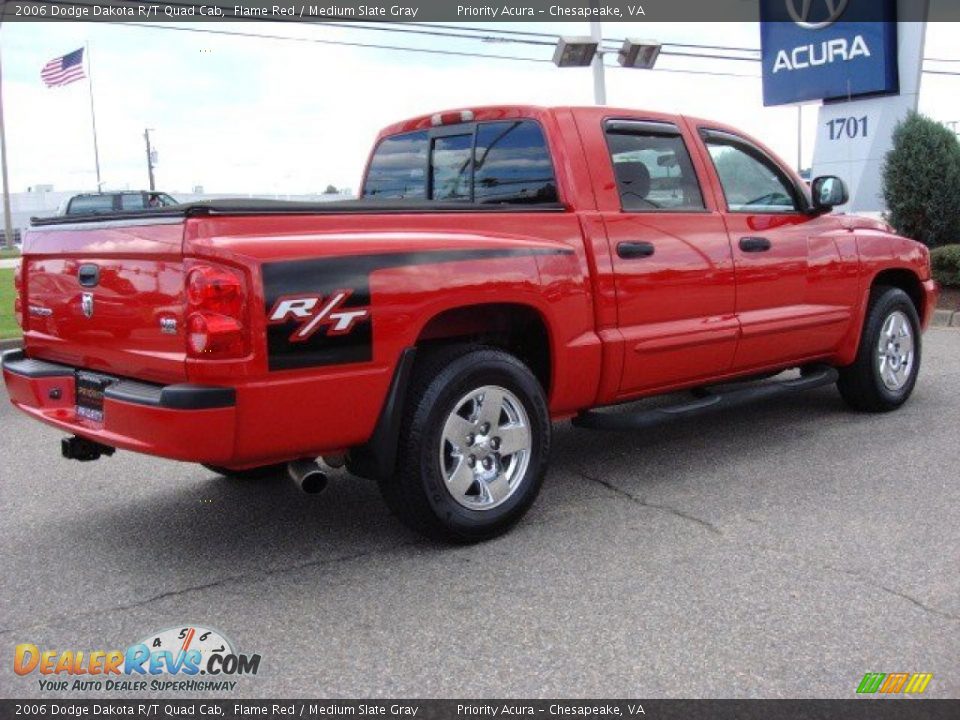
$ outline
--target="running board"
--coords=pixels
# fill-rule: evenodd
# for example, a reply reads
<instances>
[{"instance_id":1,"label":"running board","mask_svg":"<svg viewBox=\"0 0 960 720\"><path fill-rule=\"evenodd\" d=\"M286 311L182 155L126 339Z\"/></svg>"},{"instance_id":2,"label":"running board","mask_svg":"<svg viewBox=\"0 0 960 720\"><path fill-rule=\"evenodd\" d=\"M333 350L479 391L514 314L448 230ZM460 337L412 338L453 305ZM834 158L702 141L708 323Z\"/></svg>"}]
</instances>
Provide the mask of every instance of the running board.
<instances>
[{"instance_id":1,"label":"running board","mask_svg":"<svg viewBox=\"0 0 960 720\"><path fill-rule=\"evenodd\" d=\"M798 378L727 390L715 393L708 390L703 395L692 401L655 409L642 410L634 413L615 413L592 410L582 412L572 420L573 425L586 429L623 431L644 429L682 418L692 417L772 398L817 388L835 383L838 378L838 371L832 367L818 365L806 368L803 375Z\"/></svg>"}]
</instances>

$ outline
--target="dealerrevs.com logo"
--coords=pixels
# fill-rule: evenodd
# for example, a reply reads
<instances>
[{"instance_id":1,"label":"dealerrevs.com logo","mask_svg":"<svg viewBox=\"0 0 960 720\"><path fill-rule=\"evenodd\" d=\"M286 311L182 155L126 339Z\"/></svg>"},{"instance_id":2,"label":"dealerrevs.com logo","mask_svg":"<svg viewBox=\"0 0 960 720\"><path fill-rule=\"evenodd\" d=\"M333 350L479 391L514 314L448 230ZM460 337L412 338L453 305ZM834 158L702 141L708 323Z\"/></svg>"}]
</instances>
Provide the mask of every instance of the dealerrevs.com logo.
<instances>
[{"instance_id":1,"label":"dealerrevs.com logo","mask_svg":"<svg viewBox=\"0 0 960 720\"><path fill-rule=\"evenodd\" d=\"M61 692L65 691L130 692L158 691L163 692L233 691L238 683L236 677L256 675L260 669L261 655L239 653L235 645L218 631L198 625L186 625L154 633L122 650L45 650L32 643L16 644L14 656L14 671L21 676L36 676L40 691Z\"/></svg>"}]
</instances>

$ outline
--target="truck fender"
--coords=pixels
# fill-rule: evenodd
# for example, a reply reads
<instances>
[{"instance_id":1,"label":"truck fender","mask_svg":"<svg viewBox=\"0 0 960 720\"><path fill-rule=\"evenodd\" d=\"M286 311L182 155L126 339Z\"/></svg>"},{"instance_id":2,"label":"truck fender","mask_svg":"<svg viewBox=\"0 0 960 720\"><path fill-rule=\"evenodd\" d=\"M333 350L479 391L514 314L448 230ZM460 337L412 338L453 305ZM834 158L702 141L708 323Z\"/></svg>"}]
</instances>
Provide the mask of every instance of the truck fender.
<instances>
[{"instance_id":1,"label":"truck fender","mask_svg":"<svg viewBox=\"0 0 960 720\"><path fill-rule=\"evenodd\" d=\"M407 391L417 352L417 347L408 347L402 350L397 361L387 395L370 438L365 444L349 451L347 458L347 468L352 474L375 481L387 479L393 474L395 468L398 438Z\"/></svg>"}]
</instances>

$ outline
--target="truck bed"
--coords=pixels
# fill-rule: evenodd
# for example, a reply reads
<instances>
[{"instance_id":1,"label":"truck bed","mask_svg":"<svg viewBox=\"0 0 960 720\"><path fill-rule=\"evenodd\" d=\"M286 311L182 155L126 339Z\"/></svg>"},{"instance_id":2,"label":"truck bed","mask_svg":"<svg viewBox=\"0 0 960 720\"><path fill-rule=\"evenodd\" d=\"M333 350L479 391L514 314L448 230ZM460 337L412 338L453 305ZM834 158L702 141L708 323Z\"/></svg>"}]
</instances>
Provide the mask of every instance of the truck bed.
<instances>
[{"instance_id":1,"label":"truck bed","mask_svg":"<svg viewBox=\"0 0 960 720\"><path fill-rule=\"evenodd\" d=\"M566 208L562 203L490 203L486 204L423 200L374 200L362 199L327 202L288 201L265 199L232 198L188 203L160 208L119 212L30 218L33 226L65 225L134 220L154 220L164 218L182 219L195 216L238 215L293 215L388 214L414 214L503 212L563 212Z\"/></svg>"}]
</instances>

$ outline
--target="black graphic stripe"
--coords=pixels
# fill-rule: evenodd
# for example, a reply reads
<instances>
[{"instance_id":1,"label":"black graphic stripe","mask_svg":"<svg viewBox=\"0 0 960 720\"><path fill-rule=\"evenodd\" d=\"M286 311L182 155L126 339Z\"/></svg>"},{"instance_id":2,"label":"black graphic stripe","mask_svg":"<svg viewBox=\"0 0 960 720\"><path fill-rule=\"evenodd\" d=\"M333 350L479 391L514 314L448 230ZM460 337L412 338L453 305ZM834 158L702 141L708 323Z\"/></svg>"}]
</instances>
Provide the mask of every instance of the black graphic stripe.
<instances>
[{"instance_id":1,"label":"black graphic stripe","mask_svg":"<svg viewBox=\"0 0 960 720\"><path fill-rule=\"evenodd\" d=\"M450 249L356 255L265 263L261 268L265 293L265 312L269 314L279 298L300 295L316 295L326 297L336 290L351 289L353 294L342 305L343 310L370 307L369 277L371 273L382 269L475 260L552 255L571 255L574 251L569 248L476 248L472 249ZM354 325L350 332L340 335L329 335L324 327L304 342L290 342L290 336L301 326L293 320L282 324L268 325L267 332L269 370L281 370L335 364L364 362L372 360L373 340L373 318L369 316Z\"/></svg>"}]
</instances>

